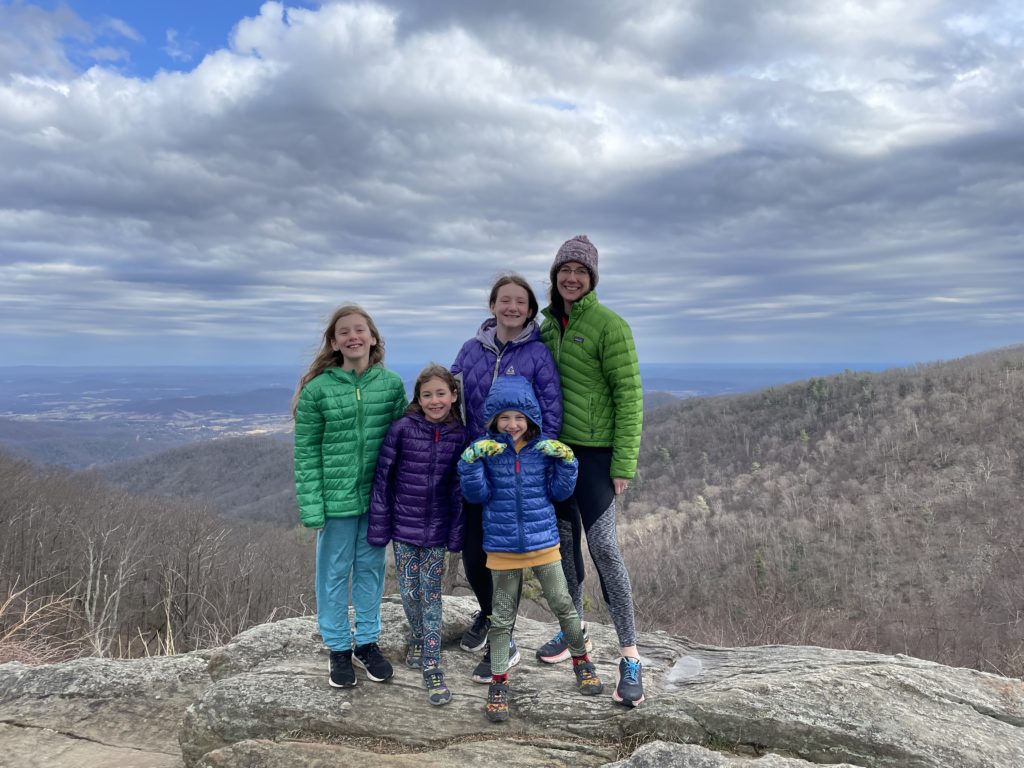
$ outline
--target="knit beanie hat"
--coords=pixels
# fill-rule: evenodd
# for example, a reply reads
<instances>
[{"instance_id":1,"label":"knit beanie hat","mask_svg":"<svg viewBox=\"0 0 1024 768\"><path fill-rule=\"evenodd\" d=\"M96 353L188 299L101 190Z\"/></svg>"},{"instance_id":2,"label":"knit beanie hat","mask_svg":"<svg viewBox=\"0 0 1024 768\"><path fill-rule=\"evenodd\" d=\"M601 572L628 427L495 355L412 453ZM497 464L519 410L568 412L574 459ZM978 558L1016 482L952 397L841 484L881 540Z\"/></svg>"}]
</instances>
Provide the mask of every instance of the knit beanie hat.
<instances>
[{"instance_id":1,"label":"knit beanie hat","mask_svg":"<svg viewBox=\"0 0 1024 768\"><path fill-rule=\"evenodd\" d=\"M579 235L568 240L559 248L550 271L550 279L553 286L556 281L556 275L560 267L567 262L578 262L589 270L591 289L596 288L598 281L598 251L586 235Z\"/></svg>"}]
</instances>

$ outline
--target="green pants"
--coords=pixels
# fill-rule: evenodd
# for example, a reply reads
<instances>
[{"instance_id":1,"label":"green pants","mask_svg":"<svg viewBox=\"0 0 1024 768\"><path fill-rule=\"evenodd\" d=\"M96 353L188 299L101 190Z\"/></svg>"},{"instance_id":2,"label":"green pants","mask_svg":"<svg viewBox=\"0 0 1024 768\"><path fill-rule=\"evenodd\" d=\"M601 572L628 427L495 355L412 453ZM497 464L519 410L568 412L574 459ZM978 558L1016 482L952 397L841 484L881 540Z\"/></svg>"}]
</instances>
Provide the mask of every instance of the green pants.
<instances>
[{"instance_id":1,"label":"green pants","mask_svg":"<svg viewBox=\"0 0 1024 768\"><path fill-rule=\"evenodd\" d=\"M492 623L488 637L491 659L492 674L503 674L508 671L510 635L517 611L523 569L492 571L494 585ZM586 653L581 622L570 596L561 563L557 562L531 568L540 584L549 608L555 615L566 638L570 652L574 656L580 656Z\"/></svg>"}]
</instances>

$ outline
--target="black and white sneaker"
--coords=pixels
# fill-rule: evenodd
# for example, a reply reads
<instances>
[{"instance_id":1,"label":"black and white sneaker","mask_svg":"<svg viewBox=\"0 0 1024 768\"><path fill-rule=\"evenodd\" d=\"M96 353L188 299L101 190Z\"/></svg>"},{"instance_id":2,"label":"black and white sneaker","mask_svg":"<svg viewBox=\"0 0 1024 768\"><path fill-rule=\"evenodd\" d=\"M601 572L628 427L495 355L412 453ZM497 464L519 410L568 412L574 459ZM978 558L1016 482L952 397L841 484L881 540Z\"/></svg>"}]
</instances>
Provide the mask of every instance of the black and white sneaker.
<instances>
[{"instance_id":1,"label":"black and white sneaker","mask_svg":"<svg viewBox=\"0 0 1024 768\"><path fill-rule=\"evenodd\" d=\"M481 611L477 611L474 616L474 620L470 627L465 630L460 642L460 647L464 650L471 652L475 652L481 650L487 642L487 637L491 624L490 618Z\"/></svg>"},{"instance_id":2,"label":"black and white sneaker","mask_svg":"<svg viewBox=\"0 0 1024 768\"><path fill-rule=\"evenodd\" d=\"M372 681L383 682L392 677L394 673L392 665L381 653L376 642L355 647L352 657L354 663L365 670L368 678Z\"/></svg>"},{"instance_id":3,"label":"black and white sneaker","mask_svg":"<svg viewBox=\"0 0 1024 768\"><path fill-rule=\"evenodd\" d=\"M352 650L345 651L330 651L330 670L329 683L331 687L340 688L347 688L354 687L357 683L355 674L352 663Z\"/></svg>"},{"instance_id":4,"label":"black and white sneaker","mask_svg":"<svg viewBox=\"0 0 1024 768\"><path fill-rule=\"evenodd\" d=\"M488 647L480 663L477 665L472 674L472 680L477 683L484 684L490 684L492 680L491 659L490 648ZM521 655L515 643L514 637L510 638L509 653L509 668L518 665L521 660Z\"/></svg>"}]
</instances>

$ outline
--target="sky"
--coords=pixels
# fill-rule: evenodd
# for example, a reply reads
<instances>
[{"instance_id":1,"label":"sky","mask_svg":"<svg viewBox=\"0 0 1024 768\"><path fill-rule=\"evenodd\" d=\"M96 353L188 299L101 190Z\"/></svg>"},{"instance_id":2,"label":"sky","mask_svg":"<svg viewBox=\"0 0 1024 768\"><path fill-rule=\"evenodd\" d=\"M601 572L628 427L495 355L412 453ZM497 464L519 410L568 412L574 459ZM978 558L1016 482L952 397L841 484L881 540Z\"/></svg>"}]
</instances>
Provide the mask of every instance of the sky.
<instances>
[{"instance_id":1,"label":"sky","mask_svg":"<svg viewBox=\"0 0 1024 768\"><path fill-rule=\"evenodd\" d=\"M0 2L0 365L308 364L333 307L354 300L372 313L394 362L449 362L487 314L487 291L498 273L518 270L546 297L551 260L563 240L585 232L600 250L598 296L630 323L642 362L867 362L899 364L947 359L1024 341L1024 4L999 0L884 0L823 3L813 0L644 0L489 3L461 0L366 2Z\"/></svg>"}]
</instances>

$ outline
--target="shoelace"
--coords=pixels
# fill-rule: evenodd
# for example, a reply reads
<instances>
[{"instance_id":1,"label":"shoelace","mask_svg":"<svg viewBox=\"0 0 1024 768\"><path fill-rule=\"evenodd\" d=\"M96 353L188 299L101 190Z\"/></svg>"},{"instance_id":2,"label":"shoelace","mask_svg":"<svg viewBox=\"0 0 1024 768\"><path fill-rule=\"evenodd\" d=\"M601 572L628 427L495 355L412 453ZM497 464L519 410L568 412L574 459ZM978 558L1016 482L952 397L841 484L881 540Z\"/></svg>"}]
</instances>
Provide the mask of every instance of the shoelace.
<instances>
[{"instance_id":1,"label":"shoelace","mask_svg":"<svg viewBox=\"0 0 1024 768\"><path fill-rule=\"evenodd\" d=\"M622 678L631 683L636 683L638 680L641 664L638 660L626 657L626 671Z\"/></svg>"},{"instance_id":2,"label":"shoelace","mask_svg":"<svg viewBox=\"0 0 1024 768\"><path fill-rule=\"evenodd\" d=\"M426 676L427 680L427 686L428 690L441 690L446 687L443 682L443 675L439 672L433 672Z\"/></svg>"},{"instance_id":3,"label":"shoelace","mask_svg":"<svg viewBox=\"0 0 1024 768\"><path fill-rule=\"evenodd\" d=\"M560 629L556 634L551 641L552 644L560 645L565 642L564 637L564 632Z\"/></svg>"},{"instance_id":4,"label":"shoelace","mask_svg":"<svg viewBox=\"0 0 1024 768\"><path fill-rule=\"evenodd\" d=\"M473 631L478 631L482 629L487 622L487 616L482 613L482 610L476 613L472 627Z\"/></svg>"}]
</instances>

